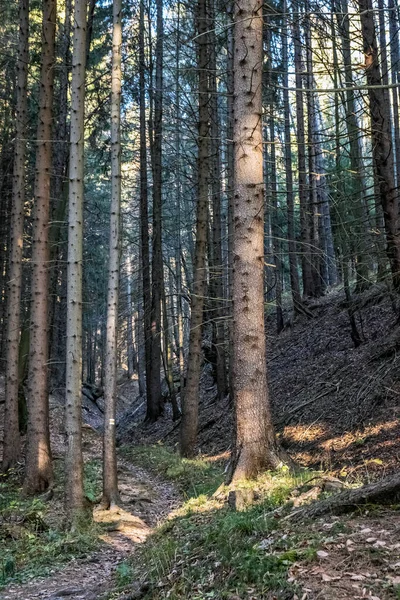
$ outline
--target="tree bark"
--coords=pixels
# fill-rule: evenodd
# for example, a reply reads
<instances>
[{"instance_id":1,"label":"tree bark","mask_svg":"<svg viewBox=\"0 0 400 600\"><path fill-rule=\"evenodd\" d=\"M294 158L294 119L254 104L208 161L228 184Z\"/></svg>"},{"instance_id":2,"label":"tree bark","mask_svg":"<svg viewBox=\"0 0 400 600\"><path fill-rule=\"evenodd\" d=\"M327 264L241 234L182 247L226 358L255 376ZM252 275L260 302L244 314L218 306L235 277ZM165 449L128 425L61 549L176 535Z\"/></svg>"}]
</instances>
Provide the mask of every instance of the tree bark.
<instances>
[{"instance_id":1,"label":"tree bark","mask_svg":"<svg viewBox=\"0 0 400 600\"><path fill-rule=\"evenodd\" d=\"M147 411L146 420L150 422L156 421L161 414L163 409L161 387L161 310L163 279L162 234L162 125L163 103L163 38L164 34L163 27L163 0L157 0L157 29L156 52L156 67L154 101L154 128L152 132L153 166L153 233L151 307L151 369L149 385L151 400L151 409Z\"/></svg>"},{"instance_id":2,"label":"tree bark","mask_svg":"<svg viewBox=\"0 0 400 600\"><path fill-rule=\"evenodd\" d=\"M198 136L197 185L197 215L195 257L194 261L193 288L191 299L191 315L189 341L189 348L186 386L183 394L180 450L183 456L193 456L197 439L198 417L198 402L202 352L201 347L204 300L206 285L206 256L208 221L209 163L209 111L208 104L209 100L208 77L208 45L206 0L198 0L197 9L197 36L199 107Z\"/></svg>"},{"instance_id":3,"label":"tree bark","mask_svg":"<svg viewBox=\"0 0 400 600\"><path fill-rule=\"evenodd\" d=\"M262 103L262 37L263 33L262 0L238 0L234 6L235 42L234 65L234 188L233 293L234 302L233 319L234 359L234 391L236 411L236 441L233 459L233 480L255 477L261 470L277 467L281 461L272 423L267 383L265 334L264 327L264 273L263 226L264 202L262 125L261 121Z\"/></svg>"},{"instance_id":4,"label":"tree bark","mask_svg":"<svg viewBox=\"0 0 400 600\"><path fill-rule=\"evenodd\" d=\"M285 0L283 9L284 15L282 34L282 63L285 70L283 76L283 84L284 88L283 93L284 123L284 155L286 176L286 190L287 212L288 234L288 244L289 262L290 278L293 307L295 313L301 313L301 299L297 259L294 205L293 178L290 116L290 107L288 85L288 25L287 2Z\"/></svg>"},{"instance_id":5,"label":"tree bark","mask_svg":"<svg viewBox=\"0 0 400 600\"><path fill-rule=\"evenodd\" d=\"M75 0L74 17L71 95L71 114L70 137L68 238L67 287L66 398L65 426L67 439L67 448L65 460L65 507L72 524L81 519L84 509L81 397L82 365L82 290L83 226L84 164L85 66L86 60L86 0Z\"/></svg>"},{"instance_id":6,"label":"tree bark","mask_svg":"<svg viewBox=\"0 0 400 600\"><path fill-rule=\"evenodd\" d=\"M390 111L386 90L379 88L369 87L368 93L369 97L372 137L373 154L379 185L380 199L384 214L388 258L391 266L393 287L398 291L400 290L400 242L398 224L399 199L394 176L394 161L392 144L391 140ZM372 4L371 0L359 0L359 7L364 49L367 81L368 86L380 86L382 82L377 46Z\"/></svg>"},{"instance_id":7,"label":"tree bark","mask_svg":"<svg viewBox=\"0 0 400 600\"><path fill-rule=\"evenodd\" d=\"M111 195L110 218L109 255L108 290L107 301L107 323L105 369L104 396L105 407L103 449L103 490L102 505L107 508L112 508L120 503L118 488L116 442L116 420L117 378L117 348L120 265L121 244L120 240L121 218L121 152L120 119L121 91L121 64L122 24L121 20L122 0L113 0L112 74L111 79Z\"/></svg>"},{"instance_id":8,"label":"tree bark","mask_svg":"<svg viewBox=\"0 0 400 600\"><path fill-rule=\"evenodd\" d=\"M141 263L142 283L143 305L143 322L145 349L146 388L147 406L146 418L150 420L153 410L150 382L151 376L151 292L149 248L148 191L147 158L146 113L145 74L146 65L145 62L145 52L144 39L145 31L144 27L145 5L144 0L140 0L139 35L139 92L140 114L140 205Z\"/></svg>"},{"instance_id":9,"label":"tree bark","mask_svg":"<svg viewBox=\"0 0 400 600\"><path fill-rule=\"evenodd\" d=\"M27 72L29 60L29 0L20 0L19 5L19 48L18 46L16 125L15 140L11 224L11 244L9 258L9 279L7 297L7 313L5 395L4 435L2 470L6 471L16 464L20 453L20 442L18 408L19 370L19 345L21 324L20 320L22 280L22 259L25 197L25 169L27 118Z\"/></svg>"},{"instance_id":10,"label":"tree bark","mask_svg":"<svg viewBox=\"0 0 400 600\"><path fill-rule=\"evenodd\" d=\"M218 104L216 47L215 24L215 0L209 0L208 14L209 18L210 41L209 80L210 102L210 131L211 141L210 146L212 179L211 184L212 210L212 273L210 269L211 305L213 329L213 344L215 349L216 363L215 368L218 397L222 398L226 395L227 389L225 346L224 325L224 300L223 277L222 242L221 204L221 163L220 140L221 134Z\"/></svg>"},{"instance_id":11,"label":"tree bark","mask_svg":"<svg viewBox=\"0 0 400 600\"><path fill-rule=\"evenodd\" d=\"M48 400L48 385L49 331L48 321L49 303L48 299L49 287L49 278L48 274L49 260L50 183L52 159L52 117L54 69L56 6L55 0L43 0L43 18L41 68L38 125L37 130L37 147L35 173L35 197L32 250L32 268L30 340L28 383L28 422L25 477L24 482L24 491L28 494L42 492L52 484L53 472L50 446Z\"/></svg>"}]
</instances>

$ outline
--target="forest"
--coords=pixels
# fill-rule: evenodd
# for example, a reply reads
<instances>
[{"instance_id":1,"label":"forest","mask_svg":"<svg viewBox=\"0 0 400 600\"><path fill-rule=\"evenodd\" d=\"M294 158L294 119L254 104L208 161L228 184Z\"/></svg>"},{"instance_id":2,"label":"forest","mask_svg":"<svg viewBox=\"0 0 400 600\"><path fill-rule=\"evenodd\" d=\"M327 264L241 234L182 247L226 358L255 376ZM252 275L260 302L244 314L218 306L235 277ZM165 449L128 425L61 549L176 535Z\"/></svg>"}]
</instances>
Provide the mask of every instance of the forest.
<instances>
[{"instance_id":1,"label":"forest","mask_svg":"<svg viewBox=\"0 0 400 600\"><path fill-rule=\"evenodd\" d=\"M400 8L395 0L61 0L0 0L0 600L182 600L347 600L352 599L393 600L400 599L400 114Z\"/></svg>"}]
</instances>

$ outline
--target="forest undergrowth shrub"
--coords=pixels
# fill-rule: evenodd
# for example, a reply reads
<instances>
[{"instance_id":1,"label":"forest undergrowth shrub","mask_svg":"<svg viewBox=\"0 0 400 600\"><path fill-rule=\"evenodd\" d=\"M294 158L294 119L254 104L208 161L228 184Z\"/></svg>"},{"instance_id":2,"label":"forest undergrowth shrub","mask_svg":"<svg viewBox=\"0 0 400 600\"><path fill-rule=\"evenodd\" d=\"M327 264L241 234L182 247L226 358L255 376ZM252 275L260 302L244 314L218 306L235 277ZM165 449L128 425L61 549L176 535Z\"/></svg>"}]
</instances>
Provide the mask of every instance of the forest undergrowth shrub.
<instances>
[{"instance_id":1,"label":"forest undergrowth shrub","mask_svg":"<svg viewBox=\"0 0 400 600\"><path fill-rule=\"evenodd\" d=\"M70 532L65 521L61 502L63 483L63 465L58 462L55 472L54 499L48 502L34 497L23 497L19 478L12 476L0 482L0 587L12 582L20 582L40 576L50 574L56 566L69 562L75 558L85 556L99 546L100 542L99 536L102 531L100 526L89 519L80 528ZM101 468L100 461L92 461L85 466L85 489L88 499L98 497L101 481Z\"/></svg>"}]
</instances>

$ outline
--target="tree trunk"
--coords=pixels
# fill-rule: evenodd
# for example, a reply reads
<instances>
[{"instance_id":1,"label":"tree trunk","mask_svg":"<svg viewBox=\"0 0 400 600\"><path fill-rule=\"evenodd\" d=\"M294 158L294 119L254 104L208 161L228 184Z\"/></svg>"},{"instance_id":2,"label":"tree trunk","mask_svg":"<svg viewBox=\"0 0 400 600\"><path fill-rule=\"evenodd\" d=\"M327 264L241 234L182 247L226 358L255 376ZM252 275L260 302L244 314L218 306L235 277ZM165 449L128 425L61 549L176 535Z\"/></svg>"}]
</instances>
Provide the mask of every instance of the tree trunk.
<instances>
[{"instance_id":1,"label":"tree trunk","mask_svg":"<svg viewBox=\"0 0 400 600\"><path fill-rule=\"evenodd\" d=\"M151 400L151 408L147 411L146 420L150 422L155 422L163 411L161 387L161 310L163 279L162 236L162 122L163 100L163 4L162 0L157 0L157 30L156 53L156 68L154 102L154 128L152 132L153 164L153 240L152 263L151 312L151 371L149 385Z\"/></svg>"},{"instance_id":2,"label":"tree trunk","mask_svg":"<svg viewBox=\"0 0 400 600\"><path fill-rule=\"evenodd\" d=\"M380 87L382 83L377 46L372 4L371 0L359 0L359 7L365 57L366 71L370 109L373 154L379 185L380 199L384 214L386 236L387 242L387 253L391 268L393 285L396 290L400 292L400 242L398 226L398 191L395 184L393 151L391 140L390 115L390 108L386 98L388 93Z\"/></svg>"},{"instance_id":3,"label":"tree trunk","mask_svg":"<svg viewBox=\"0 0 400 600\"><path fill-rule=\"evenodd\" d=\"M290 109L288 85L288 49L287 2L285 0L283 9L284 17L282 33L282 63L285 70L283 76L284 139L285 150L284 154L286 177L287 220L288 226L288 242L289 264L291 289L294 312L301 313L301 300L297 259L295 225L292 160L291 137L290 114Z\"/></svg>"},{"instance_id":4,"label":"tree trunk","mask_svg":"<svg viewBox=\"0 0 400 600\"><path fill-rule=\"evenodd\" d=\"M145 31L144 27L145 5L144 0L140 0L139 46L139 84L140 106L140 204L141 262L143 305L143 321L145 348L146 382L147 408L146 418L151 420L153 411L150 383L151 377L151 293L149 247L148 191L147 156L146 121L145 68L146 70L145 57L144 35Z\"/></svg>"},{"instance_id":5,"label":"tree trunk","mask_svg":"<svg viewBox=\"0 0 400 600\"><path fill-rule=\"evenodd\" d=\"M104 398L105 407L104 422L103 455L103 490L102 505L107 508L112 508L120 502L118 488L115 423L116 415L117 383L117 345L118 323L120 257L121 201L121 149L120 126L121 82L121 61L122 27L121 18L122 0L113 0L112 74L111 79L111 191L108 282L106 348Z\"/></svg>"},{"instance_id":6,"label":"tree trunk","mask_svg":"<svg viewBox=\"0 0 400 600\"><path fill-rule=\"evenodd\" d=\"M308 204L307 193L306 156L305 133L304 111L302 71L302 43L300 29L300 13L294 14L293 27L294 51L295 70L296 100L297 139L298 153L298 190L300 209L300 247L302 255L302 264L303 296L312 296L314 287L313 285L311 257L310 234L308 219L309 208Z\"/></svg>"},{"instance_id":7,"label":"tree trunk","mask_svg":"<svg viewBox=\"0 0 400 600\"><path fill-rule=\"evenodd\" d=\"M84 507L81 413L82 349L82 263L83 229L84 157L85 74L86 52L86 0L75 0L74 19L71 96L70 154L69 163L69 200L68 233L67 290L66 410L65 425L67 440L67 448L65 460L65 507L73 525L82 515Z\"/></svg>"},{"instance_id":8,"label":"tree trunk","mask_svg":"<svg viewBox=\"0 0 400 600\"><path fill-rule=\"evenodd\" d=\"M18 75L17 90L16 123L13 180L11 226L11 245L9 257L9 280L7 298L7 338L5 390L4 439L2 468L5 472L11 467L15 465L19 457L20 449L19 420L18 415L19 361L20 319L22 279L22 258L25 194L25 170L27 118L27 72L29 60L29 0L19 0L19 42L17 71Z\"/></svg>"},{"instance_id":9,"label":"tree trunk","mask_svg":"<svg viewBox=\"0 0 400 600\"><path fill-rule=\"evenodd\" d=\"M41 83L40 87L35 181L35 199L32 244L32 268L30 340L28 384L28 422L25 477L24 482L24 492L30 494L42 492L52 484L53 474L50 446L48 400L48 371L49 329L48 322L49 304L48 300L49 286L48 268L49 258L50 183L52 159L52 118L56 13L56 0L43 0L43 17L41 67Z\"/></svg>"},{"instance_id":10,"label":"tree trunk","mask_svg":"<svg viewBox=\"0 0 400 600\"><path fill-rule=\"evenodd\" d=\"M198 0L197 9L197 35L199 107L198 139L197 182L197 215L195 257L194 261L193 288L191 299L191 315L189 341L189 349L186 386L184 390L182 406L181 439L180 448L182 456L190 456L194 455L197 438L198 416L198 402L202 352L201 347L204 300L206 285L206 256L208 221L209 163L209 125L208 54L208 45L206 0Z\"/></svg>"},{"instance_id":11,"label":"tree trunk","mask_svg":"<svg viewBox=\"0 0 400 600\"><path fill-rule=\"evenodd\" d=\"M232 463L234 468L231 479L251 478L264 469L277 467L281 461L271 417L267 383L264 320L264 283L263 226L264 204L262 127L261 119L262 107L262 37L263 33L262 0L238 0L235 4L234 21L235 25L234 84L234 229L233 252L234 265L233 278L234 310L233 314L234 364L234 391L236 410L236 445Z\"/></svg>"},{"instance_id":12,"label":"tree trunk","mask_svg":"<svg viewBox=\"0 0 400 600\"><path fill-rule=\"evenodd\" d=\"M210 42L209 79L210 101L210 129L211 141L210 146L212 179L211 184L212 208L212 272L210 271L212 320L213 328L213 344L215 349L216 363L215 369L218 397L223 398L227 393L224 321L224 310L223 271L222 248L221 199L221 154L220 150L221 142L221 135L218 104L216 49L215 23L215 0L209 0L208 14L209 18Z\"/></svg>"}]
</instances>

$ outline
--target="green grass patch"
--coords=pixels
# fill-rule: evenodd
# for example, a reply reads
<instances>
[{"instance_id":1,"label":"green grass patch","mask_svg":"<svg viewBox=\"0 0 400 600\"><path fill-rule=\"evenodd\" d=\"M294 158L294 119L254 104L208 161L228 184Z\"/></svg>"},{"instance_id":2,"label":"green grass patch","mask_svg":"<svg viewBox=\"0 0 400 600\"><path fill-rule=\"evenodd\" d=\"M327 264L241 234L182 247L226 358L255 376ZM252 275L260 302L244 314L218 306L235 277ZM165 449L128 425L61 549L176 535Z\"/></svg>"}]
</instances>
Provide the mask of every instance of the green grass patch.
<instances>
[{"instance_id":1,"label":"green grass patch","mask_svg":"<svg viewBox=\"0 0 400 600\"><path fill-rule=\"evenodd\" d=\"M37 577L50 574L55 568L76 558L83 557L90 553L100 545L99 535L102 531L99 525L93 523L89 520L78 530L71 533L65 525L61 501L63 493L63 465L57 464L55 475L54 499L49 502L44 502L37 498L24 498L18 479L12 476L0 482L0 587L12 582L20 582ZM101 461L92 461L85 466L85 491L88 499L97 498L101 488Z\"/></svg>"}]
</instances>

